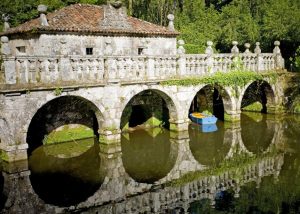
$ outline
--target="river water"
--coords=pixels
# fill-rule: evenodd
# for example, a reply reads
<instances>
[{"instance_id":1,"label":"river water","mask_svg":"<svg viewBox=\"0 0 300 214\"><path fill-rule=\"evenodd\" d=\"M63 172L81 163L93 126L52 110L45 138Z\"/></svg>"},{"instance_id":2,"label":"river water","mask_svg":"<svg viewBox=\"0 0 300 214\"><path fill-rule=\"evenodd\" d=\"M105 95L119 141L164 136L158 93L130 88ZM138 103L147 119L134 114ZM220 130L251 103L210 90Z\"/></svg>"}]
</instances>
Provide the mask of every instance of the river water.
<instances>
[{"instance_id":1,"label":"river water","mask_svg":"<svg viewBox=\"0 0 300 214\"><path fill-rule=\"evenodd\" d=\"M159 128L144 130L138 130L131 133L123 134L121 144L113 146L99 145L95 139L88 139L55 145L42 146L33 151L28 160L12 164L2 163L0 181L0 213L101 213L105 214L128 213L275 213L300 213L300 117L293 115L267 115L255 113L243 113L240 124L229 124L218 121L216 126L204 127L192 124L187 132L175 133Z\"/></svg>"}]
</instances>

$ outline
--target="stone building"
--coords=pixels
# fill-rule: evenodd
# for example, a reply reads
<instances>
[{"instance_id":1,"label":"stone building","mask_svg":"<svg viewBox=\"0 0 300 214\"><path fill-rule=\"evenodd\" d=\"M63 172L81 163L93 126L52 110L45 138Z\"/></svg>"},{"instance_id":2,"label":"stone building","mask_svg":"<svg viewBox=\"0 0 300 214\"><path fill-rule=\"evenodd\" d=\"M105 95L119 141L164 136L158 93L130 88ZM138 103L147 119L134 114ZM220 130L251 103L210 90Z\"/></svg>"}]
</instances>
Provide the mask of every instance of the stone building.
<instances>
[{"instance_id":1,"label":"stone building","mask_svg":"<svg viewBox=\"0 0 300 214\"><path fill-rule=\"evenodd\" d=\"M9 28L9 24L5 21L5 27L4 32L0 33L2 44L2 54L9 56L40 56L54 57L87 56L92 57L115 56L149 55L153 56L162 55L176 55L176 36L179 34L174 30L173 21L174 17L169 15L170 23L169 27L162 27L133 17L127 16L126 8L119 4L109 3L101 6L85 4L74 4L48 14L46 14L47 8L45 5L39 5L38 10L40 13L40 17L32 20L13 28ZM6 83L14 84L16 81L13 74L6 74ZM71 66L69 61L65 60L61 60L61 66L68 70ZM63 79L68 80L67 74ZM12 61L10 66L14 66ZM29 77L19 77L27 79Z\"/></svg>"}]
</instances>

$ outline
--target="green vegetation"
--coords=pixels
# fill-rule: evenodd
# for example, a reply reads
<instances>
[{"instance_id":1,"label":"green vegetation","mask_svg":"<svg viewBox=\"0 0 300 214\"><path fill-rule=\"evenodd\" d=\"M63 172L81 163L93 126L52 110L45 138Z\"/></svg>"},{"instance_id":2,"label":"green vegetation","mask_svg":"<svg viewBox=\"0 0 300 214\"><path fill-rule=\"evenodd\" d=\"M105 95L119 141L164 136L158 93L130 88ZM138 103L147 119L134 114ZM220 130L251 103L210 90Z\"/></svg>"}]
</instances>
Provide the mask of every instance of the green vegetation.
<instances>
[{"instance_id":1,"label":"green vegetation","mask_svg":"<svg viewBox=\"0 0 300 214\"><path fill-rule=\"evenodd\" d=\"M160 84L165 85L172 85L185 86L189 86L203 84L215 85L230 86L244 86L250 82L257 81L262 81L265 77L274 78L278 75L274 72L263 74L258 73L249 71L234 71L226 73L218 72L211 76L201 77L197 78L175 79L164 81Z\"/></svg>"},{"instance_id":2,"label":"green vegetation","mask_svg":"<svg viewBox=\"0 0 300 214\"><path fill-rule=\"evenodd\" d=\"M4 161L8 162L9 161L9 157L7 153L5 151L1 150L0 151L0 163L2 159L2 161Z\"/></svg>"},{"instance_id":3,"label":"green vegetation","mask_svg":"<svg viewBox=\"0 0 300 214\"><path fill-rule=\"evenodd\" d=\"M62 129L52 131L49 135L44 138L43 143L44 145L58 143L71 141L75 141L81 139L94 137L94 135L93 130L82 125L79 125L75 127L70 127L69 125L65 125Z\"/></svg>"},{"instance_id":4,"label":"green vegetation","mask_svg":"<svg viewBox=\"0 0 300 214\"><path fill-rule=\"evenodd\" d=\"M247 111L257 112L261 112L261 111L263 107L261 103L259 102L255 102L251 104L247 106L246 105L243 109L242 107L242 110Z\"/></svg>"},{"instance_id":5,"label":"green vegetation","mask_svg":"<svg viewBox=\"0 0 300 214\"><path fill-rule=\"evenodd\" d=\"M300 46L299 46L296 51L294 55L295 56L290 57L290 61L292 65L292 70L295 71L299 72L300 70Z\"/></svg>"},{"instance_id":6,"label":"green vegetation","mask_svg":"<svg viewBox=\"0 0 300 214\"><path fill-rule=\"evenodd\" d=\"M88 139L81 140L66 142L56 144L48 145L44 145L43 148L44 152L48 155L50 155L56 157L60 157L69 158L74 156L79 155L85 152L89 149L94 145L94 141L93 137Z\"/></svg>"},{"instance_id":7,"label":"green vegetation","mask_svg":"<svg viewBox=\"0 0 300 214\"><path fill-rule=\"evenodd\" d=\"M168 22L167 15L172 12L175 16L175 28L181 33L179 38L185 40L187 53L203 53L206 47L206 41L210 40L214 42L216 51L229 51L232 46L232 41L238 41L242 52L246 42L253 44L257 41L260 41L264 50L270 52L273 48L273 42L280 39L283 52L287 59L292 57L300 43L300 1L290 0L270 0L266 1L258 0L197 0L189 1L185 0L153 0L149 1L141 0L123 0L124 5L128 8L128 13L133 16L151 22L162 25L167 26ZM50 12L68 5L76 3L103 4L109 0L23 0L19 1L3 0L0 3L0 12L9 16L11 26L16 26L38 16L37 5L42 4L47 5ZM3 20L0 20L0 27L2 30ZM298 66L298 60L294 60L294 64Z\"/></svg>"},{"instance_id":8,"label":"green vegetation","mask_svg":"<svg viewBox=\"0 0 300 214\"><path fill-rule=\"evenodd\" d=\"M55 96L60 96L62 94L63 90L64 89L57 87L59 88L55 88L54 92Z\"/></svg>"}]
</instances>

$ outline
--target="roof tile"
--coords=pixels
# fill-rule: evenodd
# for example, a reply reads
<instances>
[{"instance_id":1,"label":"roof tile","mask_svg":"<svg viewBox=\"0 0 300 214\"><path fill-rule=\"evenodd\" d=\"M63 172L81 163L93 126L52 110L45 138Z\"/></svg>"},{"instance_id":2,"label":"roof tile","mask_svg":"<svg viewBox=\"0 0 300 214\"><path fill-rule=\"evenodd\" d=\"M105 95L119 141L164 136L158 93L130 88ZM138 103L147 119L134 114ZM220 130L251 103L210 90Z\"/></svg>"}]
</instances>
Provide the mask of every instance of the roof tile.
<instances>
[{"instance_id":1,"label":"roof tile","mask_svg":"<svg viewBox=\"0 0 300 214\"><path fill-rule=\"evenodd\" d=\"M133 17L127 16L125 21L132 27L128 28L119 28L115 27L107 28L102 27L100 23L104 21L104 6L91 5L87 4L75 4L63 8L54 12L47 14L49 26L41 26L38 18L31 20L25 23L1 33L0 35L7 35L25 33L36 32L34 33L43 32L76 32L83 33L108 34L142 35L152 35L169 36L174 37L178 35L178 32L168 30L168 28L150 23Z\"/></svg>"}]
</instances>

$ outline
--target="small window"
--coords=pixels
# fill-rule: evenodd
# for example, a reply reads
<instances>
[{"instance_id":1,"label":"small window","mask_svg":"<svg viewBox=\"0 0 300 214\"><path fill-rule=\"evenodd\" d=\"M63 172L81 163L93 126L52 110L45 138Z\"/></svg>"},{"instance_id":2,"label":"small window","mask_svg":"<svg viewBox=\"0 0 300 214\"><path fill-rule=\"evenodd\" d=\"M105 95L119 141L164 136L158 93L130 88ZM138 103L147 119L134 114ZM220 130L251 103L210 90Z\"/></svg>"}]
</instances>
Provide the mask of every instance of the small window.
<instances>
[{"instance_id":1,"label":"small window","mask_svg":"<svg viewBox=\"0 0 300 214\"><path fill-rule=\"evenodd\" d=\"M143 49L145 48L138 48L138 55L142 55L143 53Z\"/></svg>"},{"instance_id":2,"label":"small window","mask_svg":"<svg viewBox=\"0 0 300 214\"><path fill-rule=\"evenodd\" d=\"M26 53L26 49L25 46L20 46L15 48L17 49L19 53Z\"/></svg>"},{"instance_id":3,"label":"small window","mask_svg":"<svg viewBox=\"0 0 300 214\"><path fill-rule=\"evenodd\" d=\"M86 55L93 55L93 48L86 48Z\"/></svg>"}]
</instances>

